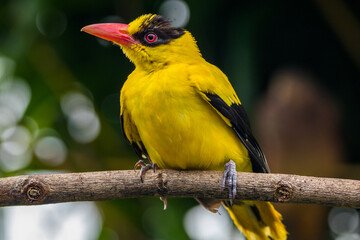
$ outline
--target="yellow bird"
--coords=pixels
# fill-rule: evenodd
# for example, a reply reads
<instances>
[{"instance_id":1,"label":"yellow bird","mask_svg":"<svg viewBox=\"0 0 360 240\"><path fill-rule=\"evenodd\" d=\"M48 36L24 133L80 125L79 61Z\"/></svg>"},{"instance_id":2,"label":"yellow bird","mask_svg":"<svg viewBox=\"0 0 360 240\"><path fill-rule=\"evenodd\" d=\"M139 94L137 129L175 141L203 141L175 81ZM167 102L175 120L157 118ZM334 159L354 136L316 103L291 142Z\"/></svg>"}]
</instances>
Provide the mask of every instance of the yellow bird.
<instances>
[{"instance_id":1,"label":"yellow bird","mask_svg":"<svg viewBox=\"0 0 360 240\"><path fill-rule=\"evenodd\" d=\"M236 171L255 172L270 172L266 160L257 142L252 134L246 113L226 75L217 67L209 63L202 57L195 40L189 31L171 26L171 22L157 14L148 14L139 17L128 25L117 23L94 24L84 27L82 31L113 42L120 46L125 55L134 63L135 69L128 77L121 91L120 103L121 107L121 119L124 135L141 159L135 166L141 165L141 180L146 170L157 167L168 169L224 170L223 189L228 182L229 194L229 201L221 202L229 213L235 224L249 240L256 239L287 239L287 233L281 221L282 217L269 202L252 201L234 202L236 191ZM221 201L212 199L196 199L209 211L216 212L220 206ZM145 164L143 160L147 160L152 164Z\"/></svg>"}]
</instances>

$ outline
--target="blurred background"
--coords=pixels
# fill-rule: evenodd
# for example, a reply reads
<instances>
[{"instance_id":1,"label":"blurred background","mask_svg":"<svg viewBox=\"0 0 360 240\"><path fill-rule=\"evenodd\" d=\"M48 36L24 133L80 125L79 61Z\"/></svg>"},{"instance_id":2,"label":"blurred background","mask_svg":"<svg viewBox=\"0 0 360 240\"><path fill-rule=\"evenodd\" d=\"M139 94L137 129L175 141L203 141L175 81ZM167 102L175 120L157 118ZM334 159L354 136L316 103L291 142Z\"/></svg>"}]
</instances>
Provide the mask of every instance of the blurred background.
<instances>
[{"instance_id":1,"label":"blurred background","mask_svg":"<svg viewBox=\"0 0 360 240\"><path fill-rule=\"evenodd\" d=\"M85 25L103 22L129 22L144 13L160 13L174 21L174 25L184 27L192 32L205 59L221 68L228 76L248 112L254 133L266 155L272 172L319 176L360 179L359 141L360 131L360 2L355 0L309 0L297 1L275 0L202 0L198 1L168 0L95 1L43 0L1 0L0 5L0 177L29 174L131 169L138 159L123 138L119 121L119 92L127 76L134 68L117 46L79 31ZM10 240L25 239L101 239L105 240L134 239L244 239L234 227L226 213L221 209L221 215L206 212L192 199L169 199L168 210L164 211L162 202L154 198L144 198L97 202L68 203L29 207L6 207L0 209L0 239ZM311 205L277 204L290 234L289 239L360 239L359 211Z\"/></svg>"}]
</instances>

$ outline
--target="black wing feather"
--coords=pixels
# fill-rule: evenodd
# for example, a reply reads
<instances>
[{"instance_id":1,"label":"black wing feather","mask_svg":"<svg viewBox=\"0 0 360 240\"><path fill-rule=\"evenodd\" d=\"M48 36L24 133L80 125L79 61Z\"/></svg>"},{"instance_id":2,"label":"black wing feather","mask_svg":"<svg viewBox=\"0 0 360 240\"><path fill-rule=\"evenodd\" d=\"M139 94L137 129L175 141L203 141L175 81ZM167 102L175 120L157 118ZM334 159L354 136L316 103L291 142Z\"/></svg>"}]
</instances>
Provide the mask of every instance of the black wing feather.
<instances>
[{"instance_id":1,"label":"black wing feather","mask_svg":"<svg viewBox=\"0 0 360 240\"><path fill-rule=\"evenodd\" d=\"M234 103L229 107L218 95L210 93L204 93L210 100L210 104L219 112L225 117L231 121L232 128L248 151L252 164L253 171L256 172L268 173L269 169L264 155L252 133L247 115L242 105Z\"/></svg>"},{"instance_id":2,"label":"black wing feather","mask_svg":"<svg viewBox=\"0 0 360 240\"><path fill-rule=\"evenodd\" d=\"M147 151L142 141L136 142L131 142L128 138L125 133L124 126L124 124L123 115L120 115L120 119L122 131L124 136L126 140L133 148L135 152L141 160L142 159L146 159L144 158L150 159L148 155Z\"/></svg>"}]
</instances>

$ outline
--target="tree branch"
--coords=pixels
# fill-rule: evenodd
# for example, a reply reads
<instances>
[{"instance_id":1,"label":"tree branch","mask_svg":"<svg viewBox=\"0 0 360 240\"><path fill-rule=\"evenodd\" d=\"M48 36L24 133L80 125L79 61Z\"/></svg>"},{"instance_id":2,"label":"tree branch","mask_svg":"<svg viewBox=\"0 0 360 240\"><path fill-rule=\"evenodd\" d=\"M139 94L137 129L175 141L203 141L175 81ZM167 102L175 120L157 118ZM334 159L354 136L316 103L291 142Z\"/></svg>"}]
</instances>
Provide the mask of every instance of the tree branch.
<instances>
[{"instance_id":1,"label":"tree branch","mask_svg":"<svg viewBox=\"0 0 360 240\"><path fill-rule=\"evenodd\" d=\"M139 171L111 171L76 173L37 175L28 175L4 178L0 178L0 206L23 205L30 205L76 201L96 201L126 198L132 198L162 196L184 198L209 198L226 199L228 195L228 189L222 190L221 185L223 172L217 171L189 171L159 170L155 173L148 171L145 176L144 184L140 182ZM307 203L341 207L360 208L360 181L343 179L311 177L294 175L280 174L238 173L237 180L237 200L256 200L276 202L301 203Z\"/></svg>"}]
</instances>

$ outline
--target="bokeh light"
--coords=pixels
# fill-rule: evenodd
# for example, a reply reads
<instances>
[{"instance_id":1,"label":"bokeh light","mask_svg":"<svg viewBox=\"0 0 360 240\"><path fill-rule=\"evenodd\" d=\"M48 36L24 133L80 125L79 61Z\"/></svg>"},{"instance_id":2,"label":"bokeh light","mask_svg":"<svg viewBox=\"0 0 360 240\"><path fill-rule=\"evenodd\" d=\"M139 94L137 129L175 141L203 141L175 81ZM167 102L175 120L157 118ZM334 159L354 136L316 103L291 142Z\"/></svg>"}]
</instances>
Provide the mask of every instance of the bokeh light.
<instances>
[{"instance_id":1,"label":"bokeh light","mask_svg":"<svg viewBox=\"0 0 360 240\"><path fill-rule=\"evenodd\" d=\"M335 238L335 240L360 240L360 234L358 233L347 233L345 234L344 234Z\"/></svg>"},{"instance_id":2,"label":"bokeh light","mask_svg":"<svg viewBox=\"0 0 360 240\"><path fill-rule=\"evenodd\" d=\"M34 151L36 155L40 160L49 165L53 166L57 166L61 164L65 161L67 154L67 149L64 143L60 138L52 136L47 136L41 138L36 142Z\"/></svg>"},{"instance_id":3,"label":"bokeh light","mask_svg":"<svg viewBox=\"0 0 360 240\"><path fill-rule=\"evenodd\" d=\"M14 171L23 168L30 163L32 156L32 152L30 146L32 141L32 137L28 129L22 126L14 126L16 127L11 127L7 129L1 134L0 155L0 159L1 169L5 171Z\"/></svg>"},{"instance_id":4,"label":"bokeh light","mask_svg":"<svg viewBox=\"0 0 360 240\"><path fill-rule=\"evenodd\" d=\"M93 110L93 105L89 98L88 98L83 94L79 92L74 91L64 94L61 98L61 106L63 111L65 115L70 116L80 108L81 109L86 109Z\"/></svg>"},{"instance_id":5,"label":"bokeh light","mask_svg":"<svg viewBox=\"0 0 360 240\"><path fill-rule=\"evenodd\" d=\"M95 204L91 202L81 202L77 203L65 203L37 206L28 206L6 207L3 209L4 239L9 240L17 240L21 239L36 240L49 240L47 239L58 240L68 239L75 240L87 240L98 239L102 226L102 218Z\"/></svg>"},{"instance_id":6,"label":"bokeh light","mask_svg":"<svg viewBox=\"0 0 360 240\"><path fill-rule=\"evenodd\" d=\"M8 107L0 105L0 117L1 115L0 122L0 134L7 128L13 125L17 120L14 113Z\"/></svg>"},{"instance_id":7,"label":"bokeh light","mask_svg":"<svg viewBox=\"0 0 360 240\"><path fill-rule=\"evenodd\" d=\"M0 84L0 112L2 113L0 123L0 133L2 129L15 124L22 118L27 108L31 98L31 91L29 85L24 80L20 79L10 79L10 78Z\"/></svg>"},{"instance_id":8,"label":"bokeh light","mask_svg":"<svg viewBox=\"0 0 360 240\"><path fill-rule=\"evenodd\" d=\"M61 97L61 106L64 113L67 117L68 121L68 130L70 134L77 142L82 143L88 143L92 141L99 135L101 128L100 122L99 118L94 109L92 102L83 94L79 92L70 92Z\"/></svg>"},{"instance_id":9,"label":"bokeh light","mask_svg":"<svg viewBox=\"0 0 360 240\"><path fill-rule=\"evenodd\" d=\"M66 29L67 25L67 19L65 13L57 9L53 9L49 10L46 10L38 12L36 16L36 26L40 33L49 38L56 38L62 35Z\"/></svg>"},{"instance_id":10,"label":"bokeh light","mask_svg":"<svg viewBox=\"0 0 360 240\"><path fill-rule=\"evenodd\" d=\"M15 62L11 59L0 55L0 117L0 133L9 127L14 125L17 122L18 118L16 115L15 110L13 109L11 100L17 97L12 97L11 90L10 93L8 88L13 89L11 86L12 80L11 82L12 77L15 67Z\"/></svg>"},{"instance_id":11,"label":"bokeh light","mask_svg":"<svg viewBox=\"0 0 360 240\"><path fill-rule=\"evenodd\" d=\"M199 205L189 209L184 218L184 227L190 238L195 240L202 239L210 240L227 239L246 239L239 232L233 228L233 225L226 210L221 206L219 213L215 214L206 210L201 206Z\"/></svg>"},{"instance_id":12,"label":"bokeh light","mask_svg":"<svg viewBox=\"0 0 360 240\"><path fill-rule=\"evenodd\" d=\"M185 2L181 0L166 0L168 1L164 1L160 7L159 12L161 15L167 18L172 21L172 26L177 27L185 27L188 22L190 18L190 10L186 2Z\"/></svg>"},{"instance_id":13,"label":"bokeh light","mask_svg":"<svg viewBox=\"0 0 360 240\"><path fill-rule=\"evenodd\" d=\"M100 122L97 116L94 112L88 109L84 108L76 111L68 117L68 129L71 136L77 141L81 143L88 143L92 141L97 137L100 132Z\"/></svg>"},{"instance_id":14,"label":"bokeh light","mask_svg":"<svg viewBox=\"0 0 360 240\"><path fill-rule=\"evenodd\" d=\"M332 208L330 212L328 217L328 221L331 231L335 233L336 234L341 235L355 232L359 227L359 213L354 209Z\"/></svg>"}]
</instances>

